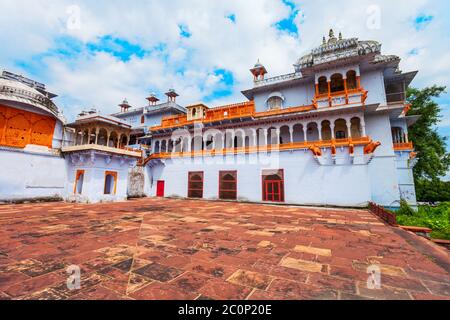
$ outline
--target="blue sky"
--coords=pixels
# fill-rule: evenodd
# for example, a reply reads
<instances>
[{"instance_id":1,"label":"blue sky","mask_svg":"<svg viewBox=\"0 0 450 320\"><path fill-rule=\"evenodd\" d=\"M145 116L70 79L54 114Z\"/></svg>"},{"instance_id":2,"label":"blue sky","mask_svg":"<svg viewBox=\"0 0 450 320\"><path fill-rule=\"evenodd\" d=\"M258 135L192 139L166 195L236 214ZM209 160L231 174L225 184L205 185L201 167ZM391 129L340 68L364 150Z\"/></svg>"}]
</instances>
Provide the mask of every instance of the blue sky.
<instances>
[{"instance_id":1,"label":"blue sky","mask_svg":"<svg viewBox=\"0 0 450 320\"><path fill-rule=\"evenodd\" d=\"M342 4L323 0L277 0L219 1L193 0L189 2L174 0L169 2L152 0L108 1L36 0L31 7L28 0L2 0L0 4L1 25L0 42L6 45L0 51L0 68L23 74L46 83L51 90L59 95L57 102L70 120L82 109L94 106L105 113L117 112L117 105L126 97L133 106L143 106L149 92L156 92L161 98L168 88L175 88L180 95L180 103L185 104L201 101L214 105L244 101L240 91L253 85L249 70L259 58L267 68L270 76L292 72L296 59L318 45L331 27L345 36L377 40L383 43L383 53L399 55L402 59L401 67L403 71L419 70L419 74L412 84L417 87L439 84L449 86L450 60L450 35L449 2L444 0L409 0L389 1L349 0ZM439 130L443 135L450 136L450 94L446 94L439 100L444 110Z\"/></svg>"}]
</instances>

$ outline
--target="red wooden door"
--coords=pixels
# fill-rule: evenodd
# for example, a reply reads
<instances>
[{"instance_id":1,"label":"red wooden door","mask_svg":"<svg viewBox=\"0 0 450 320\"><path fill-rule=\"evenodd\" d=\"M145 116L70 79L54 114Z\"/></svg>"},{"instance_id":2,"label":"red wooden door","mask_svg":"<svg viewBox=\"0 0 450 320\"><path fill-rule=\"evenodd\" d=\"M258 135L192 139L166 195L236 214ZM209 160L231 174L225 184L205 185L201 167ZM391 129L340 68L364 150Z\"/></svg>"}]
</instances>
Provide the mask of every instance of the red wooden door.
<instances>
[{"instance_id":1,"label":"red wooden door","mask_svg":"<svg viewBox=\"0 0 450 320\"><path fill-rule=\"evenodd\" d=\"M164 191L165 187L165 181L157 181L157 197L164 197L165 189Z\"/></svg>"},{"instance_id":2,"label":"red wooden door","mask_svg":"<svg viewBox=\"0 0 450 320\"><path fill-rule=\"evenodd\" d=\"M283 192L283 188L282 181L276 181L266 180L265 183L265 201L276 202L282 202L284 201Z\"/></svg>"}]
</instances>

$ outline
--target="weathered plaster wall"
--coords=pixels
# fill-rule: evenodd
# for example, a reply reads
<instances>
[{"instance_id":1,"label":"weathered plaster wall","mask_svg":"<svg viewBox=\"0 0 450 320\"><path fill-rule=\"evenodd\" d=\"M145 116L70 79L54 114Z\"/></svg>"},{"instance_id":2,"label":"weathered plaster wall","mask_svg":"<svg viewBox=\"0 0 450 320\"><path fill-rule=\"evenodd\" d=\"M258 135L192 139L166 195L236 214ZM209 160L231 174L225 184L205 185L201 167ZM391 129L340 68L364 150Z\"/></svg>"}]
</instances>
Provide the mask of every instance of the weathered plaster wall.
<instances>
[{"instance_id":1,"label":"weathered plaster wall","mask_svg":"<svg viewBox=\"0 0 450 320\"><path fill-rule=\"evenodd\" d=\"M11 151L7 151L5 147L0 150L0 165L1 169L0 180L0 201L10 200L31 199L35 199L47 197L56 197L63 198L65 191L66 174L65 161L62 157L42 153L44 152L32 151L27 152L23 150Z\"/></svg>"}]
</instances>

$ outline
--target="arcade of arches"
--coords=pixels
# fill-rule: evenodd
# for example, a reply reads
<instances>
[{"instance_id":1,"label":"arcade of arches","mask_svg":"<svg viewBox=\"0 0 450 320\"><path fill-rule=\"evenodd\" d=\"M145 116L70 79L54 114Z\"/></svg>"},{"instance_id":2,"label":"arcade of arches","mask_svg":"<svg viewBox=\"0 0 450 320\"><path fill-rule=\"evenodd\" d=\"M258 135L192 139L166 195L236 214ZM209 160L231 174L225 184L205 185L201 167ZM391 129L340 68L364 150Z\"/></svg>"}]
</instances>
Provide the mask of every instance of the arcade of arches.
<instances>
[{"instance_id":1,"label":"arcade of arches","mask_svg":"<svg viewBox=\"0 0 450 320\"><path fill-rule=\"evenodd\" d=\"M128 131L121 132L116 130L117 129L112 130L106 127L98 126L94 126L96 127L77 128L75 132L76 136L74 140L74 145L77 146L94 144L97 145L124 149L130 142L130 135Z\"/></svg>"},{"instance_id":2,"label":"arcade of arches","mask_svg":"<svg viewBox=\"0 0 450 320\"><path fill-rule=\"evenodd\" d=\"M207 150L219 150L245 147L249 147L271 145L280 145L292 143L336 140L352 138L355 139L367 136L364 121L361 117L354 117L349 119L340 118L335 120L326 120L314 122L283 125L278 127L242 129L228 130L224 131L214 130L204 132L202 136L181 136L177 138L156 138L153 147L153 153L160 153L185 152Z\"/></svg>"}]
</instances>

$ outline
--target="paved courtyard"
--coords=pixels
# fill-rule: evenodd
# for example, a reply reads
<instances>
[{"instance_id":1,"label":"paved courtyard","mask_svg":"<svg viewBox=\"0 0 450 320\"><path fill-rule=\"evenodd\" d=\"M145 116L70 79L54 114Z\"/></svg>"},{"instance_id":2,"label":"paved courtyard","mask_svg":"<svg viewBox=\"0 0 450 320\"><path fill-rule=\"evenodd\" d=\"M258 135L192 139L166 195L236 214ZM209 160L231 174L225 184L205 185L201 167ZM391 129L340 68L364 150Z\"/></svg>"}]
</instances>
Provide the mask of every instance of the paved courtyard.
<instances>
[{"instance_id":1,"label":"paved courtyard","mask_svg":"<svg viewBox=\"0 0 450 320\"><path fill-rule=\"evenodd\" d=\"M436 262L436 258L430 254L425 255L415 245L416 236L403 236L406 232L387 226L366 210L322 209L166 199L141 199L121 203L90 205L51 203L0 206L0 299L298 299L450 299L450 272L444 251L444 264ZM81 268L81 290L68 290L66 283L67 275L66 268L74 264ZM367 268L374 263L381 269L382 289L373 290L367 288Z\"/></svg>"}]
</instances>

